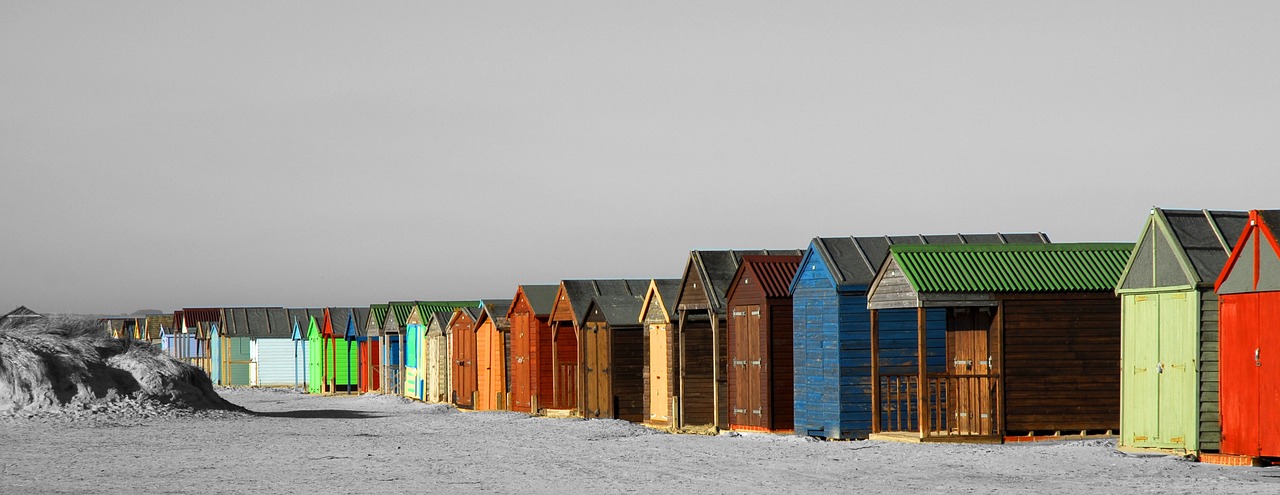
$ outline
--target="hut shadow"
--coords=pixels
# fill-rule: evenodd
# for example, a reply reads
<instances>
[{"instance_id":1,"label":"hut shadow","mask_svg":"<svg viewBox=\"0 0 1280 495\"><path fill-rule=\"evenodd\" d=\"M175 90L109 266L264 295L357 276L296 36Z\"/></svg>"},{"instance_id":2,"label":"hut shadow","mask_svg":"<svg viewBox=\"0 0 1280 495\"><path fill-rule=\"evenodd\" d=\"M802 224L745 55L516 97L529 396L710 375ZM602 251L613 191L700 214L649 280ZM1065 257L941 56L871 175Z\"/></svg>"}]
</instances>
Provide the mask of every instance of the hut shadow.
<instances>
[{"instance_id":1,"label":"hut shadow","mask_svg":"<svg viewBox=\"0 0 1280 495\"><path fill-rule=\"evenodd\" d=\"M383 415L359 411L326 409L321 409L317 410L304 410L288 411L266 412L253 412L254 415L265 417L284 418L307 419L374 419L384 417Z\"/></svg>"}]
</instances>

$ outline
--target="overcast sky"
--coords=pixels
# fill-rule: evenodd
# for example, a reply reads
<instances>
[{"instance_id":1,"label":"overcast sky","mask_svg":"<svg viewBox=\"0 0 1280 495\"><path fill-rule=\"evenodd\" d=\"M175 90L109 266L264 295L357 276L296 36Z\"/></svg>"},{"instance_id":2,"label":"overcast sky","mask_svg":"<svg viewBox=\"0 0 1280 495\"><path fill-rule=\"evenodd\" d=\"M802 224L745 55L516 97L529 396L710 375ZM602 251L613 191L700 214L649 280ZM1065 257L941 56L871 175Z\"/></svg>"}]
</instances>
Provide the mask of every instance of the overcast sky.
<instances>
[{"instance_id":1,"label":"overcast sky","mask_svg":"<svg viewBox=\"0 0 1280 495\"><path fill-rule=\"evenodd\" d=\"M58 2L0 2L0 314L20 304L45 312L125 313L144 308L247 305L359 305L398 300L513 296L517 283L555 283L564 278L679 277L692 248L804 248L813 236L1042 231L1056 241L1134 241L1151 206L1225 209L1280 208L1280 2L742 2Z\"/></svg>"}]
</instances>

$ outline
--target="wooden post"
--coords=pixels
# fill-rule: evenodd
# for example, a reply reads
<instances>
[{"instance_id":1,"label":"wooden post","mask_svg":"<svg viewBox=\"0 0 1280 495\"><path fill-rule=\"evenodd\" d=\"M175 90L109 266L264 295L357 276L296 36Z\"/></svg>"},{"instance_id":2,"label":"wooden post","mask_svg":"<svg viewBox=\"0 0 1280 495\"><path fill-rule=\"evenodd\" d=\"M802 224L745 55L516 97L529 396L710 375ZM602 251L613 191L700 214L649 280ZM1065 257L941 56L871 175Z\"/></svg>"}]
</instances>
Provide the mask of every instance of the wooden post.
<instances>
[{"instance_id":1,"label":"wooden post","mask_svg":"<svg viewBox=\"0 0 1280 495\"><path fill-rule=\"evenodd\" d=\"M870 312L870 343L871 349L870 353L871 391L871 433L880 433L882 428L880 415L881 411L881 395L879 361L878 357L879 351L878 310L872 309Z\"/></svg>"},{"instance_id":2,"label":"wooden post","mask_svg":"<svg viewBox=\"0 0 1280 495\"><path fill-rule=\"evenodd\" d=\"M558 349L558 322L553 321L550 325L551 339L552 383L552 395L551 408L556 407L556 399L560 397L560 391L562 387L560 376Z\"/></svg>"},{"instance_id":3,"label":"wooden post","mask_svg":"<svg viewBox=\"0 0 1280 495\"><path fill-rule=\"evenodd\" d=\"M993 415L994 433L1001 436L1005 433L1004 428L1005 420L1004 416L1005 404L1005 399L1003 379L1004 360L1003 345L1004 341L1003 320L1003 299L997 305L993 321L996 335L994 339L996 346L995 354L996 366L995 373L997 399L996 404L996 410Z\"/></svg>"},{"instance_id":4,"label":"wooden post","mask_svg":"<svg viewBox=\"0 0 1280 495\"><path fill-rule=\"evenodd\" d=\"M920 438L925 439L928 434L929 421L928 394L929 386L927 379L926 310L922 307L917 307L918 355L918 373L917 394L918 406L917 410Z\"/></svg>"},{"instance_id":5,"label":"wooden post","mask_svg":"<svg viewBox=\"0 0 1280 495\"><path fill-rule=\"evenodd\" d=\"M683 426L684 410L684 402L682 398L684 395L684 375L686 369L684 347L684 336L683 329L686 319L686 312L680 309L677 323L675 341L677 345L676 351L679 355L674 357L679 363L679 371L675 388L676 392L673 407L676 417L672 418L672 425L675 430Z\"/></svg>"},{"instance_id":6,"label":"wooden post","mask_svg":"<svg viewBox=\"0 0 1280 495\"><path fill-rule=\"evenodd\" d=\"M713 424L718 428L721 423L719 398L720 392L720 355L718 334L719 332L719 325L718 318L713 309L708 307L707 311L710 316L712 337L712 341L713 359L712 358L713 370L712 396L713 402Z\"/></svg>"}]
</instances>

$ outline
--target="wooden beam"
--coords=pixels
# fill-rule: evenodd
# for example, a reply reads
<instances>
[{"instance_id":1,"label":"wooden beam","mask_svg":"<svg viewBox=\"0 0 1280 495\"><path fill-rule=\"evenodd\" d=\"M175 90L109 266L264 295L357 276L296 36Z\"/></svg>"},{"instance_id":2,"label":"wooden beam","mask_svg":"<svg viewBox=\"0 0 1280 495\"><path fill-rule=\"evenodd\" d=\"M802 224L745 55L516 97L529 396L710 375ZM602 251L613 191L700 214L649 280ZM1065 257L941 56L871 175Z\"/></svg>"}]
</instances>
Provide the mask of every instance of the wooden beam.
<instances>
[{"instance_id":1,"label":"wooden beam","mask_svg":"<svg viewBox=\"0 0 1280 495\"><path fill-rule=\"evenodd\" d=\"M924 307L917 307L918 358L918 373L917 394L918 406L917 410L920 438L924 440L928 435L929 420L928 395L929 384L927 380L926 311Z\"/></svg>"},{"instance_id":2,"label":"wooden beam","mask_svg":"<svg viewBox=\"0 0 1280 495\"><path fill-rule=\"evenodd\" d=\"M870 364L871 372L871 409L872 413L871 422L871 433L880 433L882 428L881 421L881 395L879 361L878 357L879 349L878 310L871 309L870 312L870 332L871 360Z\"/></svg>"}]
</instances>

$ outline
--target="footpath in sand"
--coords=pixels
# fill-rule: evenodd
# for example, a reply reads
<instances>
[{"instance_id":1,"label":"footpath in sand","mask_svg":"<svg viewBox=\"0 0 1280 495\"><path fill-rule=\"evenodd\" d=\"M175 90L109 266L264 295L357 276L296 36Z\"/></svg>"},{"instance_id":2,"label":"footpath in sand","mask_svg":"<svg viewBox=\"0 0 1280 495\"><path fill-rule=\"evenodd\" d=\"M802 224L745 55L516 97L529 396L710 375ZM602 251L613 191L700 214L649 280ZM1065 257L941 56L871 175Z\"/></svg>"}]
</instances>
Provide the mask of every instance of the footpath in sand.
<instances>
[{"instance_id":1,"label":"footpath in sand","mask_svg":"<svg viewBox=\"0 0 1280 495\"><path fill-rule=\"evenodd\" d=\"M509 412L459 412L448 406L424 404L383 396L316 397L285 390L219 389L221 396L258 414L222 411L132 416L116 411L91 417L54 415L0 417L0 493L462 493L483 492L532 494L604 492L683 493L1115 493L1280 493L1280 468L1226 467L1189 462L1171 457L1117 453L1109 440L1007 445L930 445L871 442L827 442L782 435L701 436L664 434L622 421L536 418Z\"/></svg>"}]
</instances>

